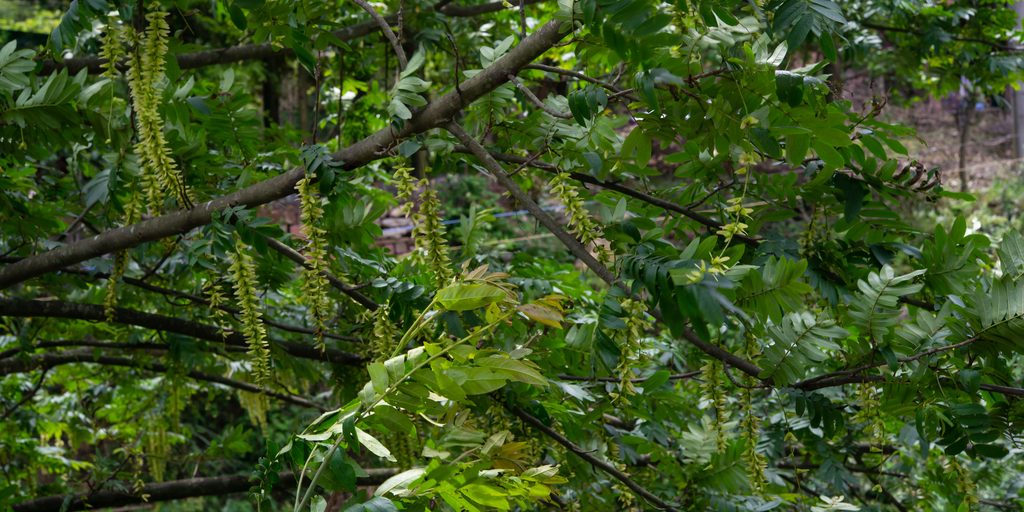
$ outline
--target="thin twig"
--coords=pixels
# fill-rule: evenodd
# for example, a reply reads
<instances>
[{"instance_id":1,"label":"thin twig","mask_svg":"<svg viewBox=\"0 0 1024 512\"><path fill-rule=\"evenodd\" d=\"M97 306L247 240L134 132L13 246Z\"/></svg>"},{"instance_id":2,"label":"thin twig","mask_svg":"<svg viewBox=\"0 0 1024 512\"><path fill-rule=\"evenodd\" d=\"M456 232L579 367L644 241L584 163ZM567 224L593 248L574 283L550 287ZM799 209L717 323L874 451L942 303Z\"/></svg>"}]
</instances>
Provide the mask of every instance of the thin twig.
<instances>
[{"instance_id":1,"label":"thin twig","mask_svg":"<svg viewBox=\"0 0 1024 512\"><path fill-rule=\"evenodd\" d=\"M802 387L824 380L843 376L854 375L868 369L879 367L889 363L883 362L874 363L847 370L827 374L807 379L791 386L798 389ZM975 337L953 345L934 348L913 356L897 359L897 362L904 363L915 361L927 357L936 353L960 348L978 340L979 338Z\"/></svg>"},{"instance_id":2,"label":"thin twig","mask_svg":"<svg viewBox=\"0 0 1024 512\"><path fill-rule=\"evenodd\" d=\"M527 87L518 80L513 74L509 73L506 77L516 85L523 94L536 105L549 114L560 119L572 119L574 115L570 114L560 113L544 103Z\"/></svg>"},{"instance_id":3,"label":"thin twig","mask_svg":"<svg viewBox=\"0 0 1024 512\"><path fill-rule=\"evenodd\" d=\"M585 381L612 382L616 383L621 382L622 379L607 377L590 377L561 374L557 377L562 380L577 381ZM681 374L673 374L668 377L669 380L678 380L691 378L700 375L701 371L692 372ZM634 378L628 380L633 383L641 383L647 381L650 377L645 378Z\"/></svg>"},{"instance_id":4,"label":"thin twig","mask_svg":"<svg viewBox=\"0 0 1024 512\"><path fill-rule=\"evenodd\" d=\"M0 416L0 421L5 420L14 412L32 398L41 387L49 368L44 368L36 385L16 404L9 410L4 412L3 416Z\"/></svg>"},{"instance_id":5,"label":"thin twig","mask_svg":"<svg viewBox=\"0 0 1024 512\"><path fill-rule=\"evenodd\" d=\"M506 406L511 412L522 420L543 433L593 466L603 471L621 482L638 495L661 510L666 510L670 512L678 512L677 508L638 484L627 475L618 470L610 464L595 457L552 429L543 424L540 420L518 407L510 407Z\"/></svg>"},{"instance_id":6,"label":"thin twig","mask_svg":"<svg viewBox=\"0 0 1024 512\"><path fill-rule=\"evenodd\" d=\"M378 24L386 37L392 45L399 61L399 72L405 69L408 63L407 58L403 49L395 34L388 23L369 3L364 0L351 0L365 10Z\"/></svg>"},{"instance_id":7,"label":"thin twig","mask_svg":"<svg viewBox=\"0 0 1024 512\"><path fill-rule=\"evenodd\" d=\"M368 309L374 311L378 309L379 305L369 298L345 284L340 279L324 270L322 273L328 280L332 286L341 291ZM268 246L294 262L306 268L311 268L309 261L300 253L276 239L268 237L265 237Z\"/></svg>"}]
</instances>

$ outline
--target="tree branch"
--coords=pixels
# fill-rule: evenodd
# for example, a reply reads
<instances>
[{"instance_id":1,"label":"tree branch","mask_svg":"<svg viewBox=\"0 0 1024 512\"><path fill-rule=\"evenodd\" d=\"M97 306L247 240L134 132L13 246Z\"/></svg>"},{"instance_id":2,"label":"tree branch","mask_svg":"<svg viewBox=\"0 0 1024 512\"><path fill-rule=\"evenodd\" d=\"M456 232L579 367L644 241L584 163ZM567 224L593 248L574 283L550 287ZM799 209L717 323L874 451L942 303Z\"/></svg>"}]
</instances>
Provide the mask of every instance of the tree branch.
<instances>
[{"instance_id":1,"label":"tree branch","mask_svg":"<svg viewBox=\"0 0 1024 512\"><path fill-rule=\"evenodd\" d=\"M574 172L569 174L571 178L582 183L594 185L611 190L661 208L681 214L711 229L720 229L723 225L722 223L699 214L689 209L671 202L630 188L618 183L612 183L601 181L589 175ZM559 167L549 163L535 160L531 162L526 158L508 154L493 152L485 150L487 154L496 160L519 164L554 173L563 172ZM752 247L759 245L760 240L751 237L735 234L734 239ZM463 145L456 145L454 151L458 153L475 154L471 149Z\"/></svg>"},{"instance_id":2,"label":"tree branch","mask_svg":"<svg viewBox=\"0 0 1024 512\"><path fill-rule=\"evenodd\" d=\"M146 484L134 495L108 490L102 490L92 493L76 493L72 495L55 495L32 499L12 505L14 512L76 512L88 509L95 510L144 503L161 502L203 496L217 496L247 492L253 485L248 475L228 475L215 477L205 477ZM389 468L375 469L365 469L369 476L357 479L357 485L364 486L379 485L392 476L398 473L398 469ZM287 490L295 486L296 479L293 472L279 472L279 482L274 483L274 490ZM68 507L62 508L66 500ZM81 498L86 497L88 504Z\"/></svg>"},{"instance_id":3,"label":"tree branch","mask_svg":"<svg viewBox=\"0 0 1024 512\"><path fill-rule=\"evenodd\" d=\"M211 201L197 205L190 210L180 211L119 228L34 256L0 269L0 289L103 255L134 247L147 242L185 233L211 222L213 214L232 206L256 207L292 194L298 181L304 177L304 169L300 166L274 177ZM473 101L507 81L507 74L516 72L566 36L561 21L554 20L540 27L495 63L421 109L399 129L389 125L366 138L331 155L334 160L343 162L343 169L351 170L386 156L380 149L390 147L394 142L445 124Z\"/></svg>"},{"instance_id":4,"label":"tree branch","mask_svg":"<svg viewBox=\"0 0 1024 512\"><path fill-rule=\"evenodd\" d=\"M206 299L187 293L150 284L135 278L122 277L122 281L127 284L159 294L183 298L198 304L210 306L210 302ZM265 316L260 318L261 322L268 326L290 332L303 334L314 335L315 330L282 323L267 319ZM70 269L62 269L61 272L86 277L93 277L101 279L109 279L111 274L100 272L93 272L74 268ZM364 339L355 337L338 335L324 332L323 337L344 341L358 343L366 343ZM233 315L240 315L242 310L224 305L218 305L217 309Z\"/></svg>"},{"instance_id":5,"label":"tree branch","mask_svg":"<svg viewBox=\"0 0 1024 512\"><path fill-rule=\"evenodd\" d=\"M399 72L405 69L408 63L406 55L400 43L391 28L389 22L384 19L377 11L364 0L351 0L358 5L372 17L392 45L399 61Z\"/></svg>"},{"instance_id":6,"label":"tree branch","mask_svg":"<svg viewBox=\"0 0 1024 512\"><path fill-rule=\"evenodd\" d=\"M169 332L217 343L243 347L249 346L242 334L237 332L226 332L222 336L216 327L186 320L117 307L114 311L113 322L131 325L153 330ZM102 322L107 321L103 306L61 301L44 301L9 299L0 299L0 316L61 318ZM368 360L365 356L328 348L322 352L313 346L285 341L271 341L293 357L323 361L341 365L360 366Z\"/></svg>"},{"instance_id":7,"label":"tree branch","mask_svg":"<svg viewBox=\"0 0 1024 512\"><path fill-rule=\"evenodd\" d=\"M540 64L529 64L523 68L526 69L539 70L545 72L567 76L599 85L604 88L616 94L624 97L631 101L636 102L642 101L639 98L610 84L588 76L580 72L572 70L567 70L562 68Z\"/></svg>"},{"instance_id":8,"label":"tree branch","mask_svg":"<svg viewBox=\"0 0 1024 512\"><path fill-rule=\"evenodd\" d=\"M573 381L584 381L591 382L595 381L600 382L621 382L621 379L609 377L594 377L578 376L561 374L557 377L562 380ZM669 380L678 380L691 378L700 375L701 371L692 372L681 374L674 374L669 376ZM646 378L634 378L630 379L630 382L635 383L641 383L647 381L650 377Z\"/></svg>"},{"instance_id":9,"label":"tree branch","mask_svg":"<svg viewBox=\"0 0 1024 512\"><path fill-rule=\"evenodd\" d=\"M1024 51L1024 47L1016 46L1009 46L998 42L976 38L950 37L953 41L978 43L986 45L998 50L1013 52ZM862 21L858 24L866 28L888 32L894 32L905 33L920 36L921 32L918 30L887 26Z\"/></svg>"},{"instance_id":10,"label":"tree branch","mask_svg":"<svg viewBox=\"0 0 1024 512\"><path fill-rule=\"evenodd\" d=\"M326 271L320 272L328 281L334 287L371 311L375 311L380 307L377 303L343 282L340 279ZM311 264L302 254L276 239L268 237L265 237L268 246L294 262L307 269L311 268Z\"/></svg>"},{"instance_id":11,"label":"tree branch","mask_svg":"<svg viewBox=\"0 0 1024 512\"><path fill-rule=\"evenodd\" d=\"M663 500L635 482L625 474L619 471L610 464L595 457L588 452L581 449L569 440L552 429L546 426L536 418L519 408L514 406L508 409L518 417L560 444L596 468L600 469L621 482L637 494L660 509L672 512L679 512L676 508Z\"/></svg>"},{"instance_id":12,"label":"tree branch","mask_svg":"<svg viewBox=\"0 0 1024 512\"><path fill-rule=\"evenodd\" d=\"M609 285L617 286L630 293L629 289L606 267L595 259L583 246L557 222L538 206L505 172L501 166L490 153L459 125L453 121L444 127L464 144L484 165L509 192L518 201L523 204L525 208L578 258ZM683 331L684 338L704 352L756 378L762 372L760 368L720 347L703 341L691 330L687 329ZM663 321L659 310L655 309L650 312L659 321Z\"/></svg>"},{"instance_id":13,"label":"tree branch","mask_svg":"<svg viewBox=\"0 0 1024 512\"><path fill-rule=\"evenodd\" d=\"M289 48L276 50L267 42L259 44L250 44L172 55L178 62L179 69L184 70L248 60L258 60L267 59L275 56L290 57L294 56L294 51ZM100 74L105 70L101 67L108 60L97 57L70 58L59 62L50 59L42 60L43 66L38 75L47 75L66 68L71 76L86 68L88 74ZM439 11L449 17L471 17L483 14L500 11L504 8L501 1L471 6L458 6L452 5L442 6ZM372 20L337 30L332 33L340 40L345 42L369 35L381 29L377 21ZM387 24L397 23L397 14L382 17ZM116 67L123 72L127 69L128 60L124 59ZM526 5L539 3L545 0L526 0Z\"/></svg>"},{"instance_id":14,"label":"tree branch","mask_svg":"<svg viewBox=\"0 0 1024 512\"><path fill-rule=\"evenodd\" d=\"M170 370L164 364L135 361L129 358L101 355L96 355L94 350L87 348L52 353L36 354L25 359L15 358L0 360L0 376L31 371L38 369L48 370L56 366L78 363L93 363L103 365L135 368L160 373L166 373ZM208 373L193 370L185 374L191 379L216 383L252 393L261 393L285 402L305 407L314 408L326 412L329 408L298 396L278 392L251 384Z\"/></svg>"},{"instance_id":15,"label":"tree branch","mask_svg":"<svg viewBox=\"0 0 1024 512\"><path fill-rule=\"evenodd\" d=\"M24 395L22 399L8 410L5 411L3 415L0 415L0 421L5 420L19 408L30 400L38 391L41 387L48 372L49 368L45 368L42 372L36 385Z\"/></svg>"},{"instance_id":16,"label":"tree branch","mask_svg":"<svg viewBox=\"0 0 1024 512\"><path fill-rule=\"evenodd\" d=\"M842 376L850 375L854 375L868 369L884 366L888 363L883 361L876 363L861 366L853 369L835 372L811 378L795 384L791 387L798 389L811 385L817 382ZM971 338L960 343L952 345L934 348L913 356L897 359L898 362L903 363L915 361L943 351L952 350L963 347L978 340L978 338Z\"/></svg>"},{"instance_id":17,"label":"tree branch","mask_svg":"<svg viewBox=\"0 0 1024 512\"><path fill-rule=\"evenodd\" d=\"M509 80L531 101L545 112L557 118L564 119L572 119L573 115L559 112L544 103L527 87L518 80L511 72L508 76Z\"/></svg>"}]
</instances>

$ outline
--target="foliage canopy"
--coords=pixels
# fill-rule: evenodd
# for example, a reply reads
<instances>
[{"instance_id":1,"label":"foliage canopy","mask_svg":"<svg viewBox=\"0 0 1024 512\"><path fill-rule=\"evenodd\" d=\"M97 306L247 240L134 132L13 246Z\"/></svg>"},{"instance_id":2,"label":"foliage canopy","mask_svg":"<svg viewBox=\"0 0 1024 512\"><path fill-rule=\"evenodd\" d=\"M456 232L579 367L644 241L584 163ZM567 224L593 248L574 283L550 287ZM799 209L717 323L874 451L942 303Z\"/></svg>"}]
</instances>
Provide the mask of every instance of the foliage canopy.
<instances>
[{"instance_id":1,"label":"foliage canopy","mask_svg":"<svg viewBox=\"0 0 1024 512\"><path fill-rule=\"evenodd\" d=\"M972 200L971 195L944 190L940 170L921 168L902 145L914 130L885 122L883 95L855 108L832 76L847 66L888 69L938 95L965 80L994 92L1020 79L1016 19L1003 3L917 2L579 0L499 2L236 0L120 3L74 0L39 51L9 43L0 48L0 506L22 512L79 510L247 491L258 509L306 511L489 510L961 510L1016 506L1024 481L1017 445L1023 420L1020 360L1024 335L1024 238L1016 230L994 241L956 217L922 233L892 210L901 203ZM408 218L417 250L401 259L377 246L378 219L390 209ZM482 176L509 197L460 209L441 183L465 187ZM275 121L278 81L295 71L298 93L302 124ZM259 208L295 194L302 233L287 232ZM534 222L523 234L504 226L508 208L523 208ZM542 241L524 249L514 234Z\"/></svg>"}]
</instances>

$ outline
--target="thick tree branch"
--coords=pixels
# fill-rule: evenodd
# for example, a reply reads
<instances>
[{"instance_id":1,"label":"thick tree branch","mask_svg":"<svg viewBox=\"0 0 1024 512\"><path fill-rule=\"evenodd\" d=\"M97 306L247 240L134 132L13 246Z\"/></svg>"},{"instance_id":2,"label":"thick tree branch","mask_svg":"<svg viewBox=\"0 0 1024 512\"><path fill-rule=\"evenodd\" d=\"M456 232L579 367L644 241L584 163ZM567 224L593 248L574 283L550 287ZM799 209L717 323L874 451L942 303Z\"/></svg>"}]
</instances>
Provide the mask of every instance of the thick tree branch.
<instances>
[{"instance_id":1,"label":"thick tree branch","mask_svg":"<svg viewBox=\"0 0 1024 512\"><path fill-rule=\"evenodd\" d=\"M169 332L217 343L224 343L228 345L247 347L247 343L242 333L232 332L218 333L217 327L176 318L142 312L118 307L114 309L114 322L160 331ZM103 306L61 301L44 301L9 299L0 299L0 316L25 317L46 317L105 322L106 318ZM361 355L328 348L322 352L313 346L284 341L274 340L273 343L292 356L299 358L317 360L343 365L360 366L366 362L367 358Z\"/></svg>"},{"instance_id":2,"label":"thick tree branch","mask_svg":"<svg viewBox=\"0 0 1024 512\"><path fill-rule=\"evenodd\" d=\"M522 420L557 442L596 468L601 470L620 481L638 495L658 508L672 512L679 511L674 507L635 482L627 475L619 471L612 465L593 456L590 452L583 450L568 439L546 426L538 419L518 407L510 407L510 411Z\"/></svg>"},{"instance_id":3,"label":"thick tree branch","mask_svg":"<svg viewBox=\"0 0 1024 512\"><path fill-rule=\"evenodd\" d=\"M193 478L189 479L146 484L137 493L132 495L103 489L93 493L76 493L72 495L55 495L28 500L13 505L13 512L76 512L88 509L95 510L144 503L154 503L203 496L217 496L247 492L254 484L248 475L229 475L225 476ZM379 485L400 471L392 468L365 469L369 476L357 479L357 486L372 486ZM290 490L297 481L293 472L279 472L279 481L274 484L274 490ZM81 498L87 497L87 505ZM68 508L62 508L66 500Z\"/></svg>"},{"instance_id":4,"label":"thick tree branch","mask_svg":"<svg viewBox=\"0 0 1024 512\"><path fill-rule=\"evenodd\" d=\"M89 259L140 245L144 243L186 233L211 222L213 214L231 206L241 205L252 208L293 194L296 183L305 175L303 167L297 167L287 172L220 198L200 204L189 210L177 212L116 229L34 256L0 269L0 289L5 289L13 285L53 271L68 267ZM514 73L541 55L566 35L560 21L551 21L540 27L495 63L421 109L399 130L390 125L358 142L331 155L334 160L343 162L343 168L351 170L386 156L380 149L391 147L395 142L446 123L476 99L506 82L508 73Z\"/></svg>"},{"instance_id":5,"label":"thick tree branch","mask_svg":"<svg viewBox=\"0 0 1024 512\"><path fill-rule=\"evenodd\" d=\"M321 273L331 285L371 311L375 311L380 307L377 303L343 282L335 276L325 271ZM276 239L265 237L268 246L294 262L306 268L311 268L310 262L300 253Z\"/></svg>"},{"instance_id":6,"label":"thick tree branch","mask_svg":"<svg viewBox=\"0 0 1024 512\"><path fill-rule=\"evenodd\" d=\"M129 367L159 373L166 373L170 370L161 363L135 361L129 358L101 355L96 355L94 350L87 348L52 353L36 354L25 359L15 358L0 360L0 376L31 371L38 369L48 370L56 366L78 363L92 363L109 366ZM252 393L261 393L285 402L305 407L314 408L326 412L329 408L298 396L278 392L251 384L208 373L193 370L186 374L190 379L211 382Z\"/></svg>"}]
</instances>

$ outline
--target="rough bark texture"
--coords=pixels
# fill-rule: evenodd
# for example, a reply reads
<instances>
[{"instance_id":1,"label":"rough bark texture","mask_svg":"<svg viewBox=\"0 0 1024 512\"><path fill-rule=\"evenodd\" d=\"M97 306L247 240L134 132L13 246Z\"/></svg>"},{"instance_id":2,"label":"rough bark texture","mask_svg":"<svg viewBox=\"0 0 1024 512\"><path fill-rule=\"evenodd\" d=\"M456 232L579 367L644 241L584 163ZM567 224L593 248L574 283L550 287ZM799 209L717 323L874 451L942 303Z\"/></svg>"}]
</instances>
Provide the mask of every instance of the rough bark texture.
<instances>
[{"instance_id":1,"label":"rough bark texture","mask_svg":"<svg viewBox=\"0 0 1024 512\"><path fill-rule=\"evenodd\" d=\"M136 494L125 494L108 490L103 490L92 493L77 493L73 495L55 495L29 500L13 505L13 512L61 512L64 501L71 497L65 512L76 512L88 508L96 510L142 503L150 503L204 496L216 496L246 492L254 485L247 475L228 475L224 476L193 478L189 479L147 484ZM369 476L357 479L358 486L371 486L378 485L399 472L395 468L366 469ZM296 485L296 479L293 472L280 472L280 479L274 486L275 490L288 490ZM148 495L146 500L141 499L141 495Z\"/></svg>"},{"instance_id":2,"label":"rough bark texture","mask_svg":"<svg viewBox=\"0 0 1024 512\"><path fill-rule=\"evenodd\" d=\"M304 169L297 167L285 173L225 196L194 206L191 210L180 211L106 232L23 260L0 270L0 290L21 282L86 260L115 252L167 237L186 234L191 230L210 223L214 212L221 211L230 206L243 205L250 209L293 194L296 183L304 176ZM397 141L447 123L474 100L491 91L508 80L507 75L518 71L563 38L566 33L561 30L562 22L551 21L538 29L494 64L426 106L407 122L401 131L388 126L366 138L332 155L335 160L344 162L344 169L353 169L383 157L381 149L391 147Z\"/></svg>"},{"instance_id":3,"label":"rough bark texture","mask_svg":"<svg viewBox=\"0 0 1024 512\"><path fill-rule=\"evenodd\" d=\"M247 343L242 333L228 332L225 337L218 333L218 328L210 325L118 307L114 314L114 322L183 335L216 343L245 347ZM106 318L103 306L60 301L44 301L9 299L0 299L0 316L61 318L105 322ZM365 356L333 349L326 349L322 352L311 345L275 340L270 343L279 347L285 352L297 358L319 360L341 365L362 365L368 360Z\"/></svg>"}]
</instances>

